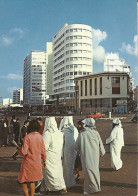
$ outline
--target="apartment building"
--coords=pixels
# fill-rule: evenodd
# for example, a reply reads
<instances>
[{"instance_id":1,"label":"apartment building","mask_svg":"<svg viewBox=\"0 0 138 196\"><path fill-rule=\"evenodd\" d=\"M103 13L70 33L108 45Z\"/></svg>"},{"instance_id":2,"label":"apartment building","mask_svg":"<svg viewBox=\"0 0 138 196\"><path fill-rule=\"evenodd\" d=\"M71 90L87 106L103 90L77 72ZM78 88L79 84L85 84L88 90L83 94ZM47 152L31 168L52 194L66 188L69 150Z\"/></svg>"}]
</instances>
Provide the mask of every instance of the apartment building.
<instances>
[{"instance_id":1,"label":"apartment building","mask_svg":"<svg viewBox=\"0 0 138 196\"><path fill-rule=\"evenodd\" d=\"M24 60L24 69L23 88L23 104L26 105L30 106L35 105L44 105L46 101L47 95L46 83L47 79L46 68L46 52L44 51L31 51L26 57Z\"/></svg>"},{"instance_id":2,"label":"apartment building","mask_svg":"<svg viewBox=\"0 0 138 196\"><path fill-rule=\"evenodd\" d=\"M118 54L114 53L110 52L112 53L107 53L104 60L104 71L107 72L124 72L129 74L130 76L131 74L131 70L129 65L127 65L124 59L119 58Z\"/></svg>"},{"instance_id":3,"label":"apartment building","mask_svg":"<svg viewBox=\"0 0 138 196\"><path fill-rule=\"evenodd\" d=\"M121 72L104 72L100 73L94 74L88 76L75 78L76 90L76 110L79 111L83 111L83 113L89 114L93 112L99 111L100 112L110 112L108 111L123 113L128 111L128 105L130 96L129 87L129 82L130 78L129 74Z\"/></svg>"},{"instance_id":4,"label":"apartment building","mask_svg":"<svg viewBox=\"0 0 138 196\"><path fill-rule=\"evenodd\" d=\"M53 40L53 94L53 98L57 103L58 104L63 103L63 99L66 106L72 108L70 107L74 107L71 101L75 99L75 86L74 79L79 76L85 76L93 73L93 62L92 41L92 29L90 26L82 24L70 24L72 25L65 24L57 33L54 37Z\"/></svg>"},{"instance_id":5,"label":"apartment building","mask_svg":"<svg viewBox=\"0 0 138 196\"><path fill-rule=\"evenodd\" d=\"M52 94L53 82L53 53L52 46L52 42L47 42L46 45L46 68L47 72L46 70L47 74L47 88L46 86L47 90L47 94L49 95Z\"/></svg>"}]
</instances>

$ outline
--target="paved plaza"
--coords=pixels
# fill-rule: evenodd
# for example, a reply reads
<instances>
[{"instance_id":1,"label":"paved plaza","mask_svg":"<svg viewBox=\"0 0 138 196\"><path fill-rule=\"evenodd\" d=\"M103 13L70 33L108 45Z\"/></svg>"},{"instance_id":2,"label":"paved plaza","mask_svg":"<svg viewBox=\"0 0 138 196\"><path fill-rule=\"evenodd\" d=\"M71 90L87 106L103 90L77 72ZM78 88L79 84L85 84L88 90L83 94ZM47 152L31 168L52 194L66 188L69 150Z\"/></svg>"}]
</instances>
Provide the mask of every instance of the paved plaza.
<instances>
[{"instance_id":1,"label":"paved plaza","mask_svg":"<svg viewBox=\"0 0 138 196\"><path fill-rule=\"evenodd\" d=\"M110 135L112 124L111 120L102 120L100 119L96 120L96 127L100 134L106 150L106 154L100 159L100 164L101 186L101 192L91 195L106 196L137 196L137 145L138 147L137 140L137 135L138 127L137 123L132 123L130 120L133 115L125 115L126 118L121 120L124 131L124 135L125 145L122 150L122 155L123 167L118 171L112 171L110 164L110 160L109 145L106 145L105 142L106 138ZM1 147L0 150L0 196L16 196L23 195L22 189L16 181L17 177L19 171L22 158L18 157L17 161L12 160L11 156L17 148L13 147ZM64 195L77 196L82 195L83 191L83 172L81 172L81 179L77 183L75 187L68 189L68 193ZM78 119L84 118L84 116L75 116L74 119L75 126ZM20 117L21 123L21 127L25 118L25 117ZM62 117L56 117L58 124ZM124 115L119 115L122 116Z\"/></svg>"}]
</instances>

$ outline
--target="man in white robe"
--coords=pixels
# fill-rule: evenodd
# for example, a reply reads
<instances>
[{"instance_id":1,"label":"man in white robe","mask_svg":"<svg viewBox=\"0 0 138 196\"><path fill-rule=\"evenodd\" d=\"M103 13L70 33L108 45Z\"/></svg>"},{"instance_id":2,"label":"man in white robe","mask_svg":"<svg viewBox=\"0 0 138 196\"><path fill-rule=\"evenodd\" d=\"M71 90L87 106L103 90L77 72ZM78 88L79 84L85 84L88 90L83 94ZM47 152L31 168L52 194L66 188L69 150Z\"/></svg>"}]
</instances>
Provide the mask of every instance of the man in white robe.
<instances>
[{"instance_id":1,"label":"man in white robe","mask_svg":"<svg viewBox=\"0 0 138 196\"><path fill-rule=\"evenodd\" d=\"M56 120L55 122L55 117L50 117L45 119L45 125L42 136L44 141L46 152L46 168L43 169L43 182L40 188L41 191L44 191L44 184L48 191L57 191L62 190L63 193L67 192L65 182L63 176L63 170L61 156L62 158L63 142L63 133L60 133L62 132L58 130Z\"/></svg>"},{"instance_id":2,"label":"man in white robe","mask_svg":"<svg viewBox=\"0 0 138 196\"><path fill-rule=\"evenodd\" d=\"M110 137L106 139L106 144L109 144L110 142L110 147L111 163L111 167L115 170L120 170L118 169L122 168L122 163L123 165L121 158L121 150L124 145L124 135L122 127L121 122L118 118L114 118L113 121L113 128L111 132Z\"/></svg>"},{"instance_id":3,"label":"man in white robe","mask_svg":"<svg viewBox=\"0 0 138 196\"><path fill-rule=\"evenodd\" d=\"M105 154L105 150L100 136L98 132L95 129L95 120L92 118L87 118L82 121L84 124L84 131L80 133L76 142L75 149L76 147L76 150L80 151L82 167L82 169L84 173L84 185L83 190L84 188L84 194L89 194L101 191L100 185L100 181L99 162L99 158Z\"/></svg>"},{"instance_id":4,"label":"man in white robe","mask_svg":"<svg viewBox=\"0 0 138 196\"><path fill-rule=\"evenodd\" d=\"M74 126L73 121L73 117L71 116L65 116L61 121L59 130L60 129L64 134L64 138L63 155L63 173L65 181L66 187L69 188L75 186L76 182L75 184L74 173L73 175L75 161L76 155L77 153L74 147L75 147L75 143L77 139L78 135L78 131L76 127Z\"/></svg>"}]
</instances>

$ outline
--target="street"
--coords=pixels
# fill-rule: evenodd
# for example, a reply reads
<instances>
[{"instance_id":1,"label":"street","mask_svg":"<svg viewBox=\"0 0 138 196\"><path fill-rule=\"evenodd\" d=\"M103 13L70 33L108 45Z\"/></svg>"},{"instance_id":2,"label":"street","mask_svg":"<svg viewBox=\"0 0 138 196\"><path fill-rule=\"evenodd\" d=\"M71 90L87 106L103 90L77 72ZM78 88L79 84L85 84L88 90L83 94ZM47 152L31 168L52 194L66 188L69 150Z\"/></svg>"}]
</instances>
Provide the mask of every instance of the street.
<instances>
[{"instance_id":1,"label":"street","mask_svg":"<svg viewBox=\"0 0 138 196\"><path fill-rule=\"evenodd\" d=\"M100 119L96 120L96 125L97 129L101 136L106 152L106 153L100 160L100 164L101 186L101 192L92 195L107 196L137 196L137 145L138 147L137 140L137 123L133 123L129 120L135 115L129 114L131 115L121 115L126 117L126 119L121 119L124 132L124 137L125 145L122 149L122 155L121 155L123 163L123 167L118 171L112 171L110 164L110 158L109 145L106 145L105 142L106 138L110 135L112 124L112 120L104 120ZM0 196L16 196L23 195L22 189L16 180L18 175L22 158L18 156L17 160L14 161L10 156L15 152L16 148L11 146L7 147L1 147L0 150ZM77 183L75 187L68 189L68 193L65 195L76 196L82 195L83 191L83 172L81 172L81 179ZM74 116L74 124L76 125L78 119L84 118L84 116ZM23 117L19 117L22 125L25 118ZM62 117L56 117L58 125Z\"/></svg>"}]
</instances>

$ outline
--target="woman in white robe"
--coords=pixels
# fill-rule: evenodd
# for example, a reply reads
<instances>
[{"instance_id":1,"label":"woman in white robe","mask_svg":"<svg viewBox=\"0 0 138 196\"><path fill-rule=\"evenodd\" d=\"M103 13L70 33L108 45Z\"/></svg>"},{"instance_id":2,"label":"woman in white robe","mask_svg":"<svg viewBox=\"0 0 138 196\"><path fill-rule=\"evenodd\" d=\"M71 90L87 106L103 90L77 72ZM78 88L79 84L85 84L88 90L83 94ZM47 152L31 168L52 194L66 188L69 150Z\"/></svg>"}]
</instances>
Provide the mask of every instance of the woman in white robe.
<instances>
[{"instance_id":1,"label":"woman in white robe","mask_svg":"<svg viewBox=\"0 0 138 196\"><path fill-rule=\"evenodd\" d=\"M48 118L47 119L46 117L44 130L42 136L44 141L46 152L46 168L43 169L43 181L42 185L43 187L40 187L41 192L42 190L43 192L44 184L48 191L56 191L63 190L63 192L66 192L66 187L65 182L63 176L63 170L61 156L62 158L63 142L63 133L60 133L62 132L58 130L56 120L55 122L55 117L50 117Z\"/></svg>"},{"instance_id":2,"label":"woman in white robe","mask_svg":"<svg viewBox=\"0 0 138 196\"><path fill-rule=\"evenodd\" d=\"M84 185L83 190L84 188L84 194L89 194L101 191L100 185L100 181L99 162L99 158L105 154L105 150L100 136L98 132L95 129L95 120L92 118L88 118L81 121L85 124L83 125L84 129L83 132L80 133L76 142L75 146L76 150L80 151L82 167L82 169L84 173Z\"/></svg>"},{"instance_id":3,"label":"woman in white robe","mask_svg":"<svg viewBox=\"0 0 138 196\"><path fill-rule=\"evenodd\" d=\"M77 153L75 149L74 150L76 140L78 136L78 131L76 127L74 126L73 121L73 117L71 116L65 116L61 121L59 130L64 133L64 138L63 155L63 173L65 181L66 187L69 188L75 186L76 182L75 184L74 173L73 175L75 161L76 155Z\"/></svg>"},{"instance_id":4,"label":"woman in white robe","mask_svg":"<svg viewBox=\"0 0 138 196\"><path fill-rule=\"evenodd\" d=\"M122 164L121 155L121 150L124 145L124 135L122 127L121 122L118 118L114 118L113 121L113 128L111 132L110 137L106 139L106 144L110 144L110 148L111 162L111 167L115 170L120 170L118 169L122 168L123 162Z\"/></svg>"}]
</instances>

